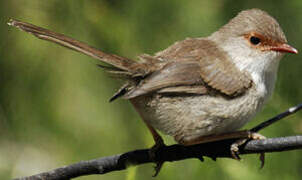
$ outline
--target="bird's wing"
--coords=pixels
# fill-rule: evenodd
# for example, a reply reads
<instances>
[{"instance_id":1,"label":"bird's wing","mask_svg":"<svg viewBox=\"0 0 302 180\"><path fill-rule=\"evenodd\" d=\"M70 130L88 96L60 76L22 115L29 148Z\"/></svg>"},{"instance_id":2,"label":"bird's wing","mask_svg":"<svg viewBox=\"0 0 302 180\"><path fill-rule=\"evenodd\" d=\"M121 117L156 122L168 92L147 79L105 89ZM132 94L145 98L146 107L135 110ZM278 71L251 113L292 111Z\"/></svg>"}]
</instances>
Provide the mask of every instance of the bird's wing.
<instances>
[{"instance_id":1,"label":"bird's wing","mask_svg":"<svg viewBox=\"0 0 302 180\"><path fill-rule=\"evenodd\" d=\"M203 39L189 39L184 41L176 43L161 53L158 53L156 57L163 60L168 59L165 65L160 69L152 73L145 78L136 86L126 93L123 97L128 99L154 92L161 93L174 93L199 94L208 94L212 91L215 91L227 96L235 97L243 93L252 86L252 79L244 72L242 72L230 61L228 56L213 43L211 41Z\"/></svg>"},{"instance_id":2,"label":"bird's wing","mask_svg":"<svg viewBox=\"0 0 302 180\"><path fill-rule=\"evenodd\" d=\"M156 91L162 93L181 93L179 92L186 93L191 92L195 93L202 94L206 93L207 89L204 85L201 78L200 74L200 70L198 66L198 62L194 61L182 61L180 62L173 62L166 64L163 68L159 70L154 72L150 75L144 79L135 87L126 94L124 98L128 99L132 98L152 92Z\"/></svg>"}]
</instances>

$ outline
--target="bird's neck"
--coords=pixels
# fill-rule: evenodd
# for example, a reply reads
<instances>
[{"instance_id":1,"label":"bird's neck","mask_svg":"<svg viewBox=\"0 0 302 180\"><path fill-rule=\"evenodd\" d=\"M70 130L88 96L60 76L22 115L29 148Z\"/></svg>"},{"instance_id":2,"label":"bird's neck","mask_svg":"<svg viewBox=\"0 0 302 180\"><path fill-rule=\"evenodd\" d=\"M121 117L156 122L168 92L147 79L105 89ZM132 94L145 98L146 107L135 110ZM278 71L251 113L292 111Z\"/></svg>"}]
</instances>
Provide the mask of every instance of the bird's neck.
<instances>
[{"instance_id":1,"label":"bird's neck","mask_svg":"<svg viewBox=\"0 0 302 180\"><path fill-rule=\"evenodd\" d=\"M274 89L275 82L276 80L279 63L279 59L280 60L282 56L261 56L261 55L254 57L248 56L246 55L250 53L247 53L248 49L238 47L235 43L234 46L230 45L226 46L222 46L222 49L228 54L235 65L240 71L249 73L255 85L258 96L265 98L263 99L267 99L271 96ZM249 52L252 53L254 52Z\"/></svg>"},{"instance_id":2,"label":"bird's neck","mask_svg":"<svg viewBox=\"0 0 302 180\"><path fill-rule=\"evenodd\" d=\"M279 63L279 59L271 59L273 60L265 59L267 60L259 59L252 59L249 61L261 61L266 63L256 65L252 63L242 63L243 60L239 57L237 56L232 58L236 61L235 64L241 71L245 71L249 73L251 76L254 83L255 84L258 95L266 99L267 99L271 96L274 89L275 83L277 76L278 69Z\"/></svg>"}]
</instances>

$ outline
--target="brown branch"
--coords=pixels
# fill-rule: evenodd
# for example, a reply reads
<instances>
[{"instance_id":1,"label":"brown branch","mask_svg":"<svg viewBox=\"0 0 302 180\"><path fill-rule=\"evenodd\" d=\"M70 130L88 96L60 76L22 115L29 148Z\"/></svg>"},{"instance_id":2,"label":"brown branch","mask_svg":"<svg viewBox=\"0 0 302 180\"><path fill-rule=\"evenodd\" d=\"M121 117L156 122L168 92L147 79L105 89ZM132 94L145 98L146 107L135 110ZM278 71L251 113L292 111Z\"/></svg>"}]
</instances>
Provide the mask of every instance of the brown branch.
<instances>
[{"instance_id":1,"label":"brown branch","mask_svg":"<svg viewBox=\"0 0 302 180\"><path fill-rule=\"evenodd\" d=\"M230 139L219 141L206 143L190 146L174 145L161 147L156 153L155 159L150 157L149 149L131 151L123 154L100 158L87 161L83 161L70 165L55 169L50 171L27 177L18 178L15 180L49 180L68 179L86 175L99 174L103 174L114 171L126 169L129 166L155 162L159 161L164 162L169 161L169 162L182 160L190 158L197 158L203 161L203 156L206 156L216 160L216 158L231 158L230 146L239 139ZM277 152L298 149L302 149L302 136L291 136L289 137L273 138L262 140L253 140L249 141L240 147L239 154L246 154L270 152ZM302 109L302 103L288 109L288 110L254 127L249 131L257 132L274 123L288 116L297 112Z\"/></svg>"},{"instance_id":2,"label":"brown branch","mask_svg":"<svg viewBox=\"0 0 302 180\"><path fill-rule=\"evenodd\" d=\"M165 161L169 161L169 162L192 158L197 158L203 161L203 156L206 156L216 160L216 158L231 158L230 149L230 145L236 140L227 140L207 143L191 146L173 145L164 147L159 150L156 155L156 159L153 160L149 155L149 149L145 149L132 151L123 154L100 158L87 161L83 161L46 172L28 177L18 178L15 180L51 180L68 179L86 175L99 174L103 174L114 171L123 170L132 165L138 165L147 163L151 163L157 160ZM273 138L262 140L252 140L239 149L240 154L251 154L265 152L277 152L298 149L302 149L302 136L291 136L289 137Z\"/></svg>"}]
</instances>

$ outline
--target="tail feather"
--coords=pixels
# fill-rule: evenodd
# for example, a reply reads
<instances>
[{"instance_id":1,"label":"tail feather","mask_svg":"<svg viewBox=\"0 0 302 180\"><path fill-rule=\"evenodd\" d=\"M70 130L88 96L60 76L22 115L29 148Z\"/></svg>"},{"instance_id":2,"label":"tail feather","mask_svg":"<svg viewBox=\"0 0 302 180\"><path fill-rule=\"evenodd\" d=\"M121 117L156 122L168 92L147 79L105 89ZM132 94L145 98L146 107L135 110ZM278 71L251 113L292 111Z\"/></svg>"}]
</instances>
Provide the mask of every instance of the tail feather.
<instances>
[{"instance_id":1,"label":"tail feather","mask_svg":"<svg viewBox=\"0 0 302 180\"><path fill-rule=\"evenodd\" d=\"M120 97L124 96L128 91L129 84L128 83L124 84L110 99L109 98L109 102L111 102L115 100Z\"/></svg>"},{"instance_id":2,"label":"tail feather","mask_svg":"<svg viewBox=\"0 0 302 180\"><path fill-rule=\"evenodd\" d=\"M106 72L108 73L110 77L113 77L117 79L130 80L132 79L130 78L132 78L134 74L132 72L126 71L110 66L106 66L98 64L97 66L101 68Z\"/></svg>"},{"instance_id":3,"label":"tail feather","mask_svg":"<svg viewBox=\"0 0 302 180\"><path fill-rule=\"evenodd\" d=\"M101 51L84 43L66 36L62 34L51 31L25 22L23 22L16 20L10 20L8 24L8 25L16 27L26 32L30 33L39 38L45 40L56 43L63 46L82 53L109 64L120 70L135 73L134 70L135 71L134 67L137 67L139 63L135 61L131 60L127 58L111 54L108 54Z\"/></svg>"}]
</instances>

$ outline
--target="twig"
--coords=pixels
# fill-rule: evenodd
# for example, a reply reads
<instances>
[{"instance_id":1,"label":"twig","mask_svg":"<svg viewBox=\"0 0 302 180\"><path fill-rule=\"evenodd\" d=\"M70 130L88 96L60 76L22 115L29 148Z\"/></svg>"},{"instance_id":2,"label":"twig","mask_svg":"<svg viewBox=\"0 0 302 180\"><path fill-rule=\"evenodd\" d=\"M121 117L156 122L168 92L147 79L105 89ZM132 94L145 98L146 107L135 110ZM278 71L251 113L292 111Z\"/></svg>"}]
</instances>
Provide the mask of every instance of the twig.
<instances>
[{"instance_id":1,"label":"twig","mask_svg":"<svg viewBox=\"0 0 302 180\"><path fill-rule=\"evenodd\" d=\"M301 103L297 105L288 109L288 110L282 113L281 113L274 117L258 125L251 129L250 130L250 131L255 132L257 132L274 123L288 116L297 112L302 109L302 103Z\"/></svg>"},{"instance_id":2,"label":"twig","mask_svg":"<svg viewBox=\"0 0 302 180\"><path fill-rule=\"evenodd\" d=\"M80 162L70 165L32 176L14 179L17 180L55 180L68 179L86 175L99 174L104 174L109 172L122 170L132 165L136 165L153 162L149 155L149 149L145 149L141 150L137 150L128 152L123 154L85 161ZM229 149L230 146L235 140L223 140L225 141L214 142L190 146L173 145L164 147L160 149L156 157L162 161L177 161L190 158L195 158L202 159L202 156L206 156L215 160L217 158L230 158L231 156ZM248 142L244 147L240 149L240 154L248 154L266 152L275 152L293 150L302 148L302 136L292 136L290 137L274 138L262 140L253 140Z\"/></svg>"},{"instance_id":3,"label":"twig","mask_svg":"<svg viewBox=\"0 0 302 180\"><path fill-rule=\"evenodd\" d=\"M213 159L225 157L232 157L229 148L238 139L230 139L190 146L173 145L160 148L157 152L155 159L150 157L149 149L131 151L123 154L81 162L59 168L46 172L28 177L18 178L15 180L32 180L39 179L43 180L64 179L68 179L85 175L98 174L103 174L114 171L126 169L129 165L136 165L153 162L159 160L164 161L177 161L190 158L197 158L203 161L203 155ZM302 136L290 136L292 137L275 138L260 140L251 140L239 149L239 154L245 154L269 152L274 152L292 150L302 148ZM252 128L251 131L256 132L272 124L277 121L302 109L302 103L292 108Z\"/></svg>"}]
</instances>

